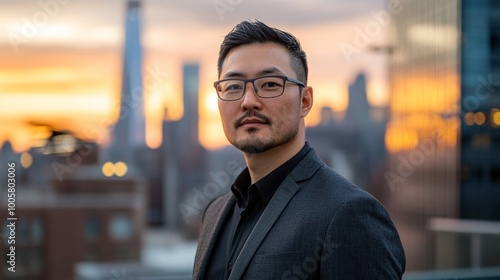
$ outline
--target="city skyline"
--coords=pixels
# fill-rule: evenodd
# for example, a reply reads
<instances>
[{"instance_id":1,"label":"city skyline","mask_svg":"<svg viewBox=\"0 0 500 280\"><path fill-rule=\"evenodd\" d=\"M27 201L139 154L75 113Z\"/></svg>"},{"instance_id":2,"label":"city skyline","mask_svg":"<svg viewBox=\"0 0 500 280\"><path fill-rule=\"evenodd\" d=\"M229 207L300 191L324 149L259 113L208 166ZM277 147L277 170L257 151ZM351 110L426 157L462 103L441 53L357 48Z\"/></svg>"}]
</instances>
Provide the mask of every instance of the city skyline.
<instances>
[{"instance_id":1,"label":"city skyline","mask_svg":"<svg viewBox=\"0 0 500 280\"><path fill-rule=\"evenodd\" d=\"M500 209L498 201L500 193L500 71L500 3L489 0L361 0L351 3L346 0L282 1L203 0L191 1L159 0L0 0L0 25L6 28L0 34L0 165L15 164L16 170L0 169L0 181L15 175L17 258L18 279L86 279L118 277L118 273L138 278L176 274L177 279L191 279L198 235L206 207L219 196L238 186L242 175L254 167L240 150L229 144L222 129L213 81L217 80L216 61L221 41L230 29L243 19L257 19L298 36L308 56L310 74L308 84L314 88L314 107L307 117L305 139L324 164L376 198L386 209L400 237L406 260L404 279L474 278L470 273L500 275ZM10 197L0 216L6 221L12 203ZM6 241L0 248L4 255L13 250ZM333 206L329 203L309 205L316 208ZM5 268L0 280L11 277ZM13 191L10 181L2 191Z\"/></svg>"},{"instance_id":2,"label":"city skyline","mask_svg":"<svg viewBox=\"0 0 500 280\"><path fill-rule=\"evenodd\" d=\"M91 138L101 143L108 141L109 132L101 127L114 125L118 117L116 107L120 91L123 29L125 1L113 1L101 6L92 1L87 4L77 1L72 1L47 8L21 1L18 5L2 3L2 17L8 27L8 32L0 36L0 72L3 77L0 81L0 97L3 101L0 105L0 143L10 139L16 151L27 150L31 144L32 124L50 125L57 130L68 130L83 138ZM222 21L212 2L208 3L214 18L200 20L160 19L159 10L182 9L178 4L167 2L160 5L157 1L144 1L144 65L143 70L146 111L147 143L149 147L158 147L161 143L161 125L166 107L169 119L176 120L182 116L181 64L192 61L200 64L200 90L199 94L200 140L203 146L210 149L219 148L227 144L222 132L216 103L217 99L211 85L216 78L215 66L218 47L223 36L239 21L250 18L257 18L279 28L290 30L299 37L308 55L311 70L310 83L315 90L315 109L306 120L309 125L318 124L321 106L329 106L341 113L347 106L347 93L348 85L359 71L365 71L369 79L369 101L377 106L387 104L387 97L384 93L384 60L382 55L370 53L364 49L350 56L350 61L344 56L340 47L343 43L354 45L356 30L365 28L368 23L377 22L372 12L386 9L383 3L373 4L355 12L357 5L348 5L341 1L333 5L322 3L324 9L346 11L341 17L336 12L329 17L324 16L319 20L312 18L321 8L311 4L302 23L293 24L288 20L272 20L268 13L255 12L254 5L245 2L224 13ZM22 34L23 20L44 11L48 16L48 22L31 38L26 37L19 41L12 41L12 34ZM101 11L94 22L84 15L99 7L112 8L108 19L103 21ZM382 44L383 31L368 40L373 45ZM197 14L193 8L184 7L186 13ZM198 41L202 41L205 46L200 50ZM200 27L207 21L214 21L205 27ZM73 21L69 17L79 14Z\"/></svg>"}]
</instances>

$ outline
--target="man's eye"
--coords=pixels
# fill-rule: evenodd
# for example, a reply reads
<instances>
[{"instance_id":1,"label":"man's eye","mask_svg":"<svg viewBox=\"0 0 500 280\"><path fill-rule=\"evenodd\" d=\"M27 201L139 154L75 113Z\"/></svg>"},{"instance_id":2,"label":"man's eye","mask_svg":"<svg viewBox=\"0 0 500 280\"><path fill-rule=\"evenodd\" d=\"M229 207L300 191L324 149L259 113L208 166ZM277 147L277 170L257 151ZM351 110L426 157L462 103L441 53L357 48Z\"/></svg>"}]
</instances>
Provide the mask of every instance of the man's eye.
<instances>
[{"instance_id":1,"label":"man's eye","mask_svg":"<svg viewBox=\"0 0 500 280\"><path fill-rule=\"evenodd\" d=\"M263 88L273 88L280 87L281 85L277 83L273 82L267 82L263 84L262 87Z\"/></svg>"},{"instance_id":2,"label":"man's eye","mask_svg":"<svg viewBox=\"0 0 500 280\"><path fill-rule=\"evenodd\" d=\"M242 89L242 86L238 84L231 84L227 86L226 85L225 91L237 91Z\"/></svg>"}]
</instances>

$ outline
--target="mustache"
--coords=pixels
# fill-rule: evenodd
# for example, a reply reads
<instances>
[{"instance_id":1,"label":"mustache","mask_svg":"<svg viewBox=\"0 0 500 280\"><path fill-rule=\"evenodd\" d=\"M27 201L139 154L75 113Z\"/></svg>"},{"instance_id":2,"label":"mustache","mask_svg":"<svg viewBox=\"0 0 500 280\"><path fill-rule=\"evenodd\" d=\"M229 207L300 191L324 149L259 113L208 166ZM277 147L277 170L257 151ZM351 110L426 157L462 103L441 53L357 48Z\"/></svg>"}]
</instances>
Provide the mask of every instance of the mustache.
<instances>
[{"instance_id":1,"label":"mustache","mask_svg":"<svg viewBox=\"0 0 500 280\"><path fill-rule=\"evenodd\" d=\"M249 111L246 113L241 117L237 119L234 123L234 127L237 128L240 126L243 121L244 120L251 117L257 118L263 121L264 123L271 124L271 118L258 112L254 111Z\"/></svg>"}]
</instances>

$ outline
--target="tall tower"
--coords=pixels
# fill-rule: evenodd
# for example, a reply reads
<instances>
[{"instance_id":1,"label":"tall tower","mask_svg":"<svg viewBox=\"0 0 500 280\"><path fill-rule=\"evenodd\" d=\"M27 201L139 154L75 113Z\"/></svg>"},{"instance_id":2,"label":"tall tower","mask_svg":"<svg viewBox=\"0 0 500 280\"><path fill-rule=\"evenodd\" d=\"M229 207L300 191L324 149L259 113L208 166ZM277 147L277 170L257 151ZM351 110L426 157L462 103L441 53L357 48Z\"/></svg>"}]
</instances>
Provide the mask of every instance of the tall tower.
<instances>
[{"instance_id":1,"label":"tall tower","mask_svg":"<svg viewBox=\"0 0 500 280\"><path fill-rule=\"evenodd\" d=\"M369 124L370 116L370 106L367 99L366 84L367 86L365 74L361 73L358 73L353 83L349 85L349 104L347 109L346 114L345 120L353 125L358 129L363 129L371 125Z\"/></svg>"},{"instance_id":2,"label":"tall tower","mask_svg":"<svg viewBox=\"0 0 500 280\"><path fill-rule=\"evenodd\" d=\"M168 121L164 123L163 131L164 147L164 172L165 176L164 185L164 222L167 227L176 228L179 224L179 201L187 190L203 181L204 171L204 151L201 146L198 139L198 127L199 116L198 112L199 80L199 63L185 63L183 66L183 94L184 112L182 118L177 121Z\"/></svg>"},{"instance_id":3,"label":"tall tower","mask_svg":"<svg viewBox=\"0 0 500 280\"><path fill-rule=\"evenodd\" d=\"M140 31L140 0L129 0L127 4L123 66L120 111L119 118L112 133L110 145L108 153L108 160L115 161L123 161L129 164L133 164L135 151L145 146L145 128L144 105L142 78L142 53Z\"/></svg>"},{"instance_id":4,"label":"tall tower","mask_svg":"<svg viewBox=\"0 0 500 280\"><path fill-rule=\"evenodd\" d=\"M183 130L182 134L187 138L183 139L186 141L184 146L187 150L181 151L185 153L195 147L199 146L198 133L198 123L199 119L198 108L199 82L199 64L195 63L185 63L183 66L183 92L184 114L181 121Z\"/></svg>"}]
</instances>

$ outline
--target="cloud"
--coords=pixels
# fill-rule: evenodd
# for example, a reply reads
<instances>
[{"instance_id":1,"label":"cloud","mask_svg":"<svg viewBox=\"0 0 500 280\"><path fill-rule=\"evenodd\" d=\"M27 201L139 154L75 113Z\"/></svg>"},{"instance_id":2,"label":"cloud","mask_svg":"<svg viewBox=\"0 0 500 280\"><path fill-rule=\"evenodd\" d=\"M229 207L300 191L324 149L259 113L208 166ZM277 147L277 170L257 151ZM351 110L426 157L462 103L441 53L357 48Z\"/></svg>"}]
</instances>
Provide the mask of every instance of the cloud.
<instances>
[{"instance_id":1,"label":"cloud","mask_svg":"<svg viewBox=\"0 0 500 280\"><path fill-rule=\"evenodd\" d=\"M355 17L373 10L382 8L384 1L364 0L351 1L345 0L312 0L308 1L292 0L187 0L183 1L171 0L142 0L143 14L147 17L145 21L161 24L179 22L198 22L206 26L224 26L243 19L251 19L255 18L290 26L315 24L320 22L340 20L351 17ZM100 25L122 23L126 5L124 0L61 0L60 8L56 16L60 18ZM4 19L12 20L23 17L31 18L36 12L44 10L39 3L59 3L58 0L44 0L40 1L24 0L0 0L0 13ZM218 11L223 13L224 19L220 19Z\"/></svg>"},{"instance_id":2,"label":"cloud","mask_svg":"<svg viewBox=\"0 0 500 280\"><path fill-rule=\"evenodd\" d=\"M363 0L354 1L340 0L318 0L304 1L296 0L292 1L288 0L277 0L273 1L259 0L188 0L184 1L164 0L146 0L144 3L145 8L152 10L148 14L153 22L169 22L176 21L180 22L195 21L207 26L217 27L224 26L232 26L241 20L250 19L258 19L273 25L280 24L288 26L301 26L315 24L327 21L335 21L358 16L373 10L381 9L383 5L383 1Z\"/></svg>"},{"instance_id":3,"label":"cloud","mask_svg":"<svg viewBox=\"0 0 500 280\"><path fill-rule=\"evenodd\" d=\"M257 0L143 0L141 13L143 29L148 30L175 29L177 34L182 33L188 38L192 29L209 29L224 30L221 34L227 33L234 25L243 20L250 19L258 19L278 28L287 27L301 27L312 26L323 23L340 21L358 16L383 7L383 0L374 1L370 0L349 1L345 0L319 0L303 1L277 0L273 1ZM9 45L13 32L19 35L28 22L37 26L37 32L25 42L34 46L47 45L70 45L74 42L75 47L98 45L117 46L121 43L126 9L126 0L44 0L40 1L24 0L0 0L0 26L6 27L0 35L0 44ZM36 24L37 16L44 13L49 15L46 24ZM55 6L53 4L64 3Z\"/></svg>"}]
</instances>

